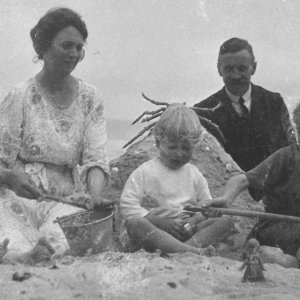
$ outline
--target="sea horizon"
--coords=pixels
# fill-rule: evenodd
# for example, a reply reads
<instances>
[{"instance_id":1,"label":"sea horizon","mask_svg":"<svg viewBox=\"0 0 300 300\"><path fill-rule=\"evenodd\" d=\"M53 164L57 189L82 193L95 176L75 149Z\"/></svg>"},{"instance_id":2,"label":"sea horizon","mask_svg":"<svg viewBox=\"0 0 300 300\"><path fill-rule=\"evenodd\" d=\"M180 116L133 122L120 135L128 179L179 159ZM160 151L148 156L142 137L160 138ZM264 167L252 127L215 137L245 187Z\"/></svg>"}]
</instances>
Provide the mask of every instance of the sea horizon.
<instances>
[{"instance_id":1,"label":"sea horizon","mask_svg":"<svg viewBox=\"0 0 300 300\"><path fill-rule=\"evenodd\" d=\"M122 148L128 141L140 132L148 123L142 124L137 124L131 125L133 120L125 119L118 119L106 118L108 142L107 140L107 151L108 157L110 161L120 156L127 150ZM142 136L141 138L145 135Z\"/></svg>"},{"instance_id":2,"label":"sea horizon","mask_svg":"<svg viewBox=\"0 0 300 300\"><path fill-rule=\"evenodd\" d=\"M131 124L133 120L127 119L107 118L107 136L108 134L107 150L108 156L110 161L118 157L123 154L127 150L122 148L129 140L135 136L145 127L146 127L148 123L139 124L139 123L132 125ZM287 106L290 116L291 116L293 111L295 107L300 101L300 97L287 97L284 99ZM144 133L138 140L142 139L147 133Z\"/></svg>"}]
</instances>

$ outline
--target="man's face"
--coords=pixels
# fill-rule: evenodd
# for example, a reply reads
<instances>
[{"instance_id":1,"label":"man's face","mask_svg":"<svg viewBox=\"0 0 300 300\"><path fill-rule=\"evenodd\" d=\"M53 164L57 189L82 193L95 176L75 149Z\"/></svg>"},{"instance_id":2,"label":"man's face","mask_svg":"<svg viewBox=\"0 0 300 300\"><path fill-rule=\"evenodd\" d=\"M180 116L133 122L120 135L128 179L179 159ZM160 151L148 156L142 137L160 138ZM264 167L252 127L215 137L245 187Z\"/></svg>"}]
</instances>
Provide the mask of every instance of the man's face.
<instances>
[{"instance_id":1,"label":"man's face","mask_svg":"<svg viewBox=\"0 0 300 300\"><path fill-rule=\"evenodd\" d=\"M248 90L251 78L251 76L255 73L256 67L256 62L254 62L248 50L245 49L235 53L228 53L220 55L218 63L218 71L223 80L226 87L232 94L236 95L241 96Z\"/></svg>"}]
</instances>

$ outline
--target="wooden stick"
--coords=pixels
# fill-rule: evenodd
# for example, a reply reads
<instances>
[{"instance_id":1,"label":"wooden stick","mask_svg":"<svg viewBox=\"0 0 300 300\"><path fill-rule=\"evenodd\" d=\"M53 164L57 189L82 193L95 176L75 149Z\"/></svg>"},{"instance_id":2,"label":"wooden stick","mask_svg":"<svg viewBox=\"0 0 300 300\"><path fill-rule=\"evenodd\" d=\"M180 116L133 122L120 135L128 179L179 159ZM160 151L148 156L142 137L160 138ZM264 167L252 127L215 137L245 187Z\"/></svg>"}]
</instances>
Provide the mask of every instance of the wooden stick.
<instances>
[{"instance_id":1,"label":"wooden stick","mask_svg":"<svg viewBox=\"0 0 300 300\"><path fill-rule=\"evenodd\" d=\"M135 141L135 140L141 136L147 131L153 127L156 123L157 122L155 122L151 123L151 124L147 126L142 130L134 137L121 148L125 148Z\"/></svg>"},{"instance_id":2,"label":"wooden stick","mask_svg":"<svg viewBox=\"0 0 300 300\"><path fill-rule=\"evenodd\" d=\"M146 94L142 93L143 98L148 101L152 103L153 104L158 105L169 106L169 103L165 102L156 101L151 99L144 95Z\"/></svg>"},{"instance_id":3,"label":"wooden stick","mask_svg":"<svg viewBox=\"0 0 300 300\"><path fill-rule=\"evenodd\" d=\"M75 198L74 201L68 200L62 197L46 194L42 194L42 195L39 199L39 201L54 201L69 205L84 209L89 210L87 206L83 203L77 203ZM101 203L95 203L93 209L94 210L101 210L109 207L113 205L116 202L107 200L105 202Z\"/></svg>"},{"instance_id":4,"label":"wooden stick","mask_svg":"<svg viewBox=\"0 0 300 300\"><path fill-rule=\"evenodd\" d=\"M164 112L165 108L160 108L162 109L158 110L158 112L149 117L143 118L141 121L141 123L147 122L152 120L162 115L162 112Z\"/></svg>"},{"instance_id":5,"label":"wooden stick","mask_svg":"<svg viewBox=\"0 0 300 300\"><path fill-rule=\"evenodd\" d=\"M62 197L52 195L44 194L40 197L39 201L55 201L61 203L66 204L80 208L87 209L87 208L84 204L73 202L66 200Z\"/></svg>"},{"instance_id":6,"label":"wooden stick","mask_svg":"<svg viewBox=\"0 0 300 300\"><path fill-rule=\"evenodd\" d=\"M201 208L190 206L186 206L185 208L184 206L184 210L192 212L205 212L209 211L209 209L219 212L225 215L242 216L248 217L263 218L276 220L293 222L300 223L300 217L295 216L285 215L270 213L251 211L240 210L236 209L218 208L213 207L205 208Z\"/></svg>"}]
</instances>

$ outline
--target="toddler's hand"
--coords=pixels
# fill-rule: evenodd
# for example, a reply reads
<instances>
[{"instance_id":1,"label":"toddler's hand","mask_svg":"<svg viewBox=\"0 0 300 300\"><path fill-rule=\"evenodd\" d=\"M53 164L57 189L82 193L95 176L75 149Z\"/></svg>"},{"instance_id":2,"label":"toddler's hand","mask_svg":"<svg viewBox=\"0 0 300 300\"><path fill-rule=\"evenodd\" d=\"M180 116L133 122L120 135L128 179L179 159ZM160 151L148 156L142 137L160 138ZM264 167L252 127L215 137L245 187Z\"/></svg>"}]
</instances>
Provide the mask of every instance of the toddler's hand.
<instances>
[{"instance_id":1,"label":"toddler's hand","mask_svg":"<svg viewBox=\"0 0 300 300\"><path fill-rule=\"evenodd\" d=\"M173 236L178 239L181 239L182 235L182 232L183 224L182 220L178 219L172 220L174 219L163 219L161 229L167 232Z\"/></svg>"}]
</instances>

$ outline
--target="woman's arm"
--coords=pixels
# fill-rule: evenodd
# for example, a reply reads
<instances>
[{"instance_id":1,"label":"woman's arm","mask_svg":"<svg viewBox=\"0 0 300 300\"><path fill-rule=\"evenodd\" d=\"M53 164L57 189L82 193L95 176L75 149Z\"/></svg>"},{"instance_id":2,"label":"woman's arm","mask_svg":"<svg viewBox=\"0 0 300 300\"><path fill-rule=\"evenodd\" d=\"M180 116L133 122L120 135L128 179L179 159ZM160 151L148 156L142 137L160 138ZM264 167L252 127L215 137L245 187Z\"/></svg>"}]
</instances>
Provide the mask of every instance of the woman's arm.
<instances>
[{"instance_id":1,"label":"woman's arm","mask_svg":"<svg viewBox=\"0 0 300 300\"><path fill-rule=\"evenodd\" d=\"M87 190L94 201L99 201L104 186L108 180L109 172L108 160L106 152L106 141L107 143L106 124L103 114L103 103L99 91L94 87L87 85L86 92L89 98L85 99L86 103L93 103L89 105L90 112L89 110L85 123L85 127L83 135L83 143L82 160L79 162L81 166L81 179L84 184L86 184Z\"/></svg>"},{"instance_id":2,"label":"woman's arm","mask_svg":"<svg viewBox=\"0 0 300 300\"><path fill-rule=\"evenodd\" d=\"M87 174L87 188L88 192L93 200L94 201L98 201L98 203L101 199L101 195L103 188L107 182L107 178L101 168L97 167L94 167L90 168Z\"/></svg>"},{"instance_id":3,"label":"woman's arm","mask_svg":"<svg viewBox=\"0 0 300 300\"><path fill-rule=\"evenodd\" d=\"M16 171L13 168L20 150L22 127L24 121L23 116L23 98L27 91L27 85L25 85L21 88L16 88L10 91L0 103L0 145L1 143L0 152L0 182L4 184L8 188L14 191L19 196L31 199L36 199L40 197L40 193L38 189L31 179L29 175L24 172Z\"/></svg>"},{"instance_id":4,"label":"woman's arm","mask_svg":"<svg viewBox=\"0 0 300 300\"><path fill-rule=\"evenodd\" d=\"M202 207L227 207L231 205L233 201L241 192L249 187L250 183L246 175L245 174L242 174L235 176L230 179L225 186L223 193L223 195L219 197L217 197L211 200L208 200L202 203Z\"/></svg>"},{"instance_id":5,"label":"woman's arm","mask_svg":"<svg viewBox=\"0 0 300 300\"><path fill-rule=\"evenodd\" d=\"M228 206L232 204L233 200L243 191L249 187L250 183L246 175L245 174L242 174L235 176L230 179L225 186L222 198L225 200Z\"/></svg>"},{"instance_id":6,"label":"woman's arm","mask_svg":"<svg viewBox=\"0 0 300 300\"><path fill-rule=\"evenodd\" d=\"M3 100L0 99L0 141L1 145L0 150L0 165L6 168L10 168L14 165L20 150L22 128L23 118L23 103L24 93L26 93L26 87L13 89L5 96Z\"/></svg>"}]
</instances>

